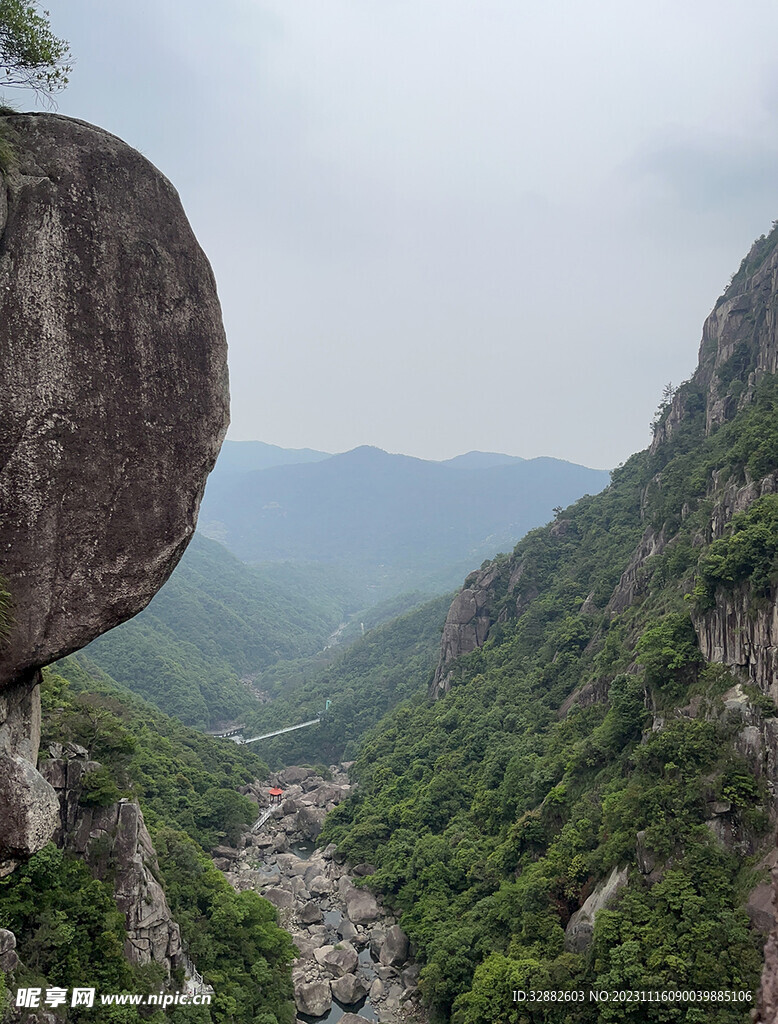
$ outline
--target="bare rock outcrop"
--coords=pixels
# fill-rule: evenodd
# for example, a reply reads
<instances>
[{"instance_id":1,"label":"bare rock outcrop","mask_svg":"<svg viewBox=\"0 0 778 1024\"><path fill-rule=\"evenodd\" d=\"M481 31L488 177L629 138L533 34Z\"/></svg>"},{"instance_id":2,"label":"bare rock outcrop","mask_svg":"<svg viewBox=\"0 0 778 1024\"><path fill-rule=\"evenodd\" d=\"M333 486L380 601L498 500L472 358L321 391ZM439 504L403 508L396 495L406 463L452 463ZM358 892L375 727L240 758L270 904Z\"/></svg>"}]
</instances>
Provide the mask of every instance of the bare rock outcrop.
<instances>
[{"instance_id":1,"label":"bare rock outcrop","mask_svg":"<svg viewBox=\"0 0 778 1024\"><path fill-rule=\"evenodd\" d=\"M620 868L614 867L607 880L597 886L578 911L571 916L565 932L565 948L575 952L582 952L591 942L593 935L595 918L599 910L612 904L618 895L628 882L628 867Z\"/></svg>"},{"instance_id":2,"label":"bare rock outcrop","mask_svg":"<svg viewBox=\"0 0 778 1024\"><path fill-rule=\"evenodd\" d=\"M162 964L169 974L173 968L186 965L181 943L180 929L172 916L163 890L157 879L159 872L157 857L140 808L137 803L124 799L106 806L90 806L83 803L85 777L100 767L99 763L89 760L85 750L71 743L63 747L55 743L49 750L54 756L42 762L41 771L57 794L59 807L59 824L54 836L58 845L82 857L96 878L112 880L117 907L124 913L127 936L125 954L131 962L139 964L154 962Z\"/></svg>"},{"instance_id":3,"label":"bare rock outcrop","mask_svg":"<svg viewBox=\"0 0 778 1024\"><path fill-rule=\"evenodd\" d=\"M75 650L142 609L166 580L191 538L207 474L214 464L228 421L226 345L214 279L171 184L145 158L111 134L83 122L51 114L4 115L3 128L11 134L17 160L0 184L0 440L0 575L12 604L7 640L0 645L0 754L10 759L0 777L0 865L30 854L45 844L57 821L50 787L12 759L21 757L34 768L37 755L38 669Z\"/></svg>"},{"instance_id":4,"label":"bare rock outcrop","mask_svg":"<svg viewBox=\"0 0 778 1024\"><path fill-rule=\"evenodd\" d=\"M606 610L613 615L620 614L630 606L642 592L643 582L642 570L647 560L653 556L661 554L665 547L667 542L663 532L658 533L653 528L648 527L624 571L611 597Z\"/></svg>"},{"instance_id":5,"label":"bare rock outcrop","mask_svg":"<svg viewBox=\"0 0 778 1024\"><path fill-rule=\"evenodd\" d=\"M700 345L698 370L695 376L704 389L707 434L731 417L752 400L755 383L765 374L778 372L778 319L775 314L775 297L778 290L778 248L773 248L769 239L759 239L743 261L741 267L705 322ZM651 448L653 452L673 435L687 414L686 404L690 397L681 390L675 394L669 413L656 431ZM728 393L722 381L722 370L724 375L743 380L746 386L739 395ZM733 374L726 374L727 366L732 367ZM743 369L751 368L744 379Z\"/></svg>"},{"instance_id":6,"label":"bare rock outcrop","mask_svg":"<svg viewBox=\"0 0 778 1024\"><path fill-rule=\"evenodd\" d=\"M717 593L715 608L695 618L695 626L702 653L706 661L722 663L741 670L746 677L764 693L778 701L778 606L773 602L753 602L747 585L730 591Z\"/></svg>"},{"instance_id":7,"label":"bare rock outcrop","mask_svg":"<svg viewBox=\"0 0 778 1024\"><path fill-rule=\"evenodd\" d=\"M9 973L15 970L19 963L19 959L16 953L16 937L13 932L6 929L0 929L0 972Z\"/></svg>"},{"instance_id":8,"label":"bare rock outcrop","mask_svg":"<svg viewBox=\"0 0 778 1024\"><path fill-rule=\"evenodd\" d=\"M463 588L451 603L442 634L439 660L429 690L429 696L434 699L446 693L450 689L452 664L461 655L469 653L484 644L494 619L491 608L494 597L493 588L499 574L499 568L491 563L481 570L470 574L466 579Z\"/></svg>"}]
</instances>

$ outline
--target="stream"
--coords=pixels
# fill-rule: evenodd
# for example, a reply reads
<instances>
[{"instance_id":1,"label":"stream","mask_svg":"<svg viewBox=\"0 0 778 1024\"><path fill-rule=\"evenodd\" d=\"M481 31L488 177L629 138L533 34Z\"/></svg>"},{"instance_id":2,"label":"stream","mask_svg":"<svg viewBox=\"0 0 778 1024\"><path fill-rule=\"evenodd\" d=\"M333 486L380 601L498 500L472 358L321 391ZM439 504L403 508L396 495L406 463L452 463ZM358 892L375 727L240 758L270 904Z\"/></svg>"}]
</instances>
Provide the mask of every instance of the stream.
<instances>
[{"instance_id":1,"label":"stream","mask_svg":"<svg viewBox=\"0 0 778 1024\"><path fill-rule=\"evenodd\" d=\"M321 849L315 844L327 813L349 794L351 787L343 767L332 767L332 779L324 780L311 769L296 767L285 769L265 782L249 784L243 791L256 800L259 813L269 805L269 788L283 788L282 816L272 816L256 832L245 832L239 850L220 849L216 861L236 890L256 890L277 907L280 925L289 932L300 954L292 969L297 1019L308 1024L336 1024L348 1012L375 1024L427 1024L417 988L419 969L410 957L408 939L389 910L383 908L363 882L374 869L365 863L350 869L333 844Z\"/></svg>"}]
</instances>

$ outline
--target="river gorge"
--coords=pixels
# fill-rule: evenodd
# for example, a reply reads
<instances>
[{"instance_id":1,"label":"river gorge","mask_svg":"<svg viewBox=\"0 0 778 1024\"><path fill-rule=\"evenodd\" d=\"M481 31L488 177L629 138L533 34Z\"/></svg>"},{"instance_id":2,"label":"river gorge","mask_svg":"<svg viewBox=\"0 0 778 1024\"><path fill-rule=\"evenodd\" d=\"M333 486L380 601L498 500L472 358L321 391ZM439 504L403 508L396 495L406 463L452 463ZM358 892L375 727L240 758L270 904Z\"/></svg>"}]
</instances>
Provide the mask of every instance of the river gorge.
<instances>
[{"instance_id":1,"label":"river gorge","mask_svg":"<svg viewBox=\"0 0 778 1024\"><path fill-rule=\"evenodd\" d=\"M332 766L327 780L310 768L291 766L263 781L244 786L242 792L257 805L263 824L244 833L236 848L220 846L213 849L214 862L237 891L256 890L277 907L280 925L289 932L300 954L292 969L298 1022L357 1024L366 1020L383 1024L427 1024L418 991L419 966L414 962L408 940L392 912L381 905L363 883L373 870L371 864L348 865L333 843L321 849L315 846L327 813L350 794L347 765ZM283 791L269 818L264 814L271 809L270 788Z\"/></svg>"}]
</instances>

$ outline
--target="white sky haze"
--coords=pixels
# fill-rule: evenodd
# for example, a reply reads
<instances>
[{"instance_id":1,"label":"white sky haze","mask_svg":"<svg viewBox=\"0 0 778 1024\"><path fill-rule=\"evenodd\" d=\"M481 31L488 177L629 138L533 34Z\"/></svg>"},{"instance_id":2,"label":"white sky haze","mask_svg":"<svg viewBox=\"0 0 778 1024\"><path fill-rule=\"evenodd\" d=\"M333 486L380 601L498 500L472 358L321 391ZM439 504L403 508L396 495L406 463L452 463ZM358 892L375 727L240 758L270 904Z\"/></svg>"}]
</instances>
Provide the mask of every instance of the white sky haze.
<instances>
[{"instance_id":1,"label":"white sky haze","mask_svg":"<svg viewBox=\"0 0 778 1024\"><path fill-rule=\"evenodd\" d=\"M291 0L135 0L132 4L48 0L53 28L69 40L77 63L58 110L103 126L137 147L173 181L216 274L231 351L233 437L336 451L368 444L433 459L475 449L560 457L609 468L648 443L648 424L667 380L678 383L692 373L703 320L755 236L769 230L778 208L778 5L755 0L625 3L621 0ZM31 96L8 93L20 110L33 105Z\"/></svg>"}]
</instances>

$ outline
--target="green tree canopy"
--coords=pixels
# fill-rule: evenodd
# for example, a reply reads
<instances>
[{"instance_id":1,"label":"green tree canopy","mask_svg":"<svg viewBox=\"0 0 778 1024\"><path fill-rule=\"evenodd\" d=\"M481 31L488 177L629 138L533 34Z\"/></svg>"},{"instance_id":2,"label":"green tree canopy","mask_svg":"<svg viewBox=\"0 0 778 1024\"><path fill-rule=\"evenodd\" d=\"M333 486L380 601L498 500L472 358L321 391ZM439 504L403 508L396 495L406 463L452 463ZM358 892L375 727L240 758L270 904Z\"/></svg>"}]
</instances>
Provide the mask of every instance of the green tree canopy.
<instances>
[{"instance_id":1,"label":"green tree canopy","mask_svg":"<svg viewBox=\"0 0 778 1024\"><path fill-rule=\"evenodd\" d=\"M66 87L72 66L68 42L57 37L51 30L48 11L40 9L38 4L17 0L0 0L0 85L31 88L40 93L47 95Z\"/></svg>"}]
</instances>

